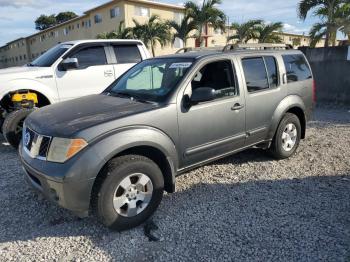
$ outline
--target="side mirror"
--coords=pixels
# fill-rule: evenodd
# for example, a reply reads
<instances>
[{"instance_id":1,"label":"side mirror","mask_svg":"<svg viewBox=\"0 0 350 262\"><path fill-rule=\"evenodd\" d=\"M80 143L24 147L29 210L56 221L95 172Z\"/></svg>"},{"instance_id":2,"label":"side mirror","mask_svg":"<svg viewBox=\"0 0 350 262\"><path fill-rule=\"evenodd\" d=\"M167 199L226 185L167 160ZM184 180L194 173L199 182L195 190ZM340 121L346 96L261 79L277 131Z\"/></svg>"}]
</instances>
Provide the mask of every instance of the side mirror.
<instances>
[{"instance_id":1,"label":"side mirror","mask_svg":"<svg viewBox=\"0 0 350 262\"><path fill-rule=\"evenodd\" d=\"M77 69L79 67L79 63L77 58L67 58L63 60L60 65L61 69L65 71L72 69Z\"/></svg>"},{"instance_id":2,"label":"side mirror","mask_svg":"<svg viewBox=\"0 0 350 262\"><path fill-rule=\"evenodd\" d=\"M200 87L194 90L193 91L190 100L192 101L190 102L194 104L202 102L210 101L215 99L216 93L215 89L208 87Z\"/></svg>"}]
</instances>

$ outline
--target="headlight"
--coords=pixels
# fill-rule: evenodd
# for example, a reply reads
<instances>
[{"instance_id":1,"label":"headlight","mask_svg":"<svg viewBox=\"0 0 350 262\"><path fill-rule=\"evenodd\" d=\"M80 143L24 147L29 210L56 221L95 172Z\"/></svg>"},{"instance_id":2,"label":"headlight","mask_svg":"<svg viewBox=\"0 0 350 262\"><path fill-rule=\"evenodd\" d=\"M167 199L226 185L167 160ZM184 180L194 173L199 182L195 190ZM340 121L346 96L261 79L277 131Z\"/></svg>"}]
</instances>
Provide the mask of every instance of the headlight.
<instances>
[{"instance_id":1,"label":"headlight","mask_svg":"<svg viewBox=\"0 0 350 262\"><path fill-rule=\"evenodd\" d=\"M83 139L75 139L57 138L53 138L51 142L51 143L47 157L47 160L50 161L55 162L62 163L66 161L75 155L89 144Z\"/></svg>"}]
</instances>

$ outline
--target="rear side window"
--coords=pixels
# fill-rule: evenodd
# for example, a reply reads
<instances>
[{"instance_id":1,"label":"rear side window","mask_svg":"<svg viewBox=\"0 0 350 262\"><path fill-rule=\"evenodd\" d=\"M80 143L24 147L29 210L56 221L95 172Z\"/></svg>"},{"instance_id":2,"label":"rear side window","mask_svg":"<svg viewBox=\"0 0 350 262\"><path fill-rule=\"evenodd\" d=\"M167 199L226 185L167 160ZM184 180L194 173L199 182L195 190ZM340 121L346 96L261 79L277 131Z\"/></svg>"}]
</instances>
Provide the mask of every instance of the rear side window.
<instances>
[{"instance_id":1,"label":"rear side window","mask_svg":"<svg viewBox=\"0 0 350 262\"><path fill-rule=\"evenodd\" d=\"M254 92L262 90L270 88L269 87L267 73L264 61L265 60L261 57L255 57L253 58L246 58L242 59L242 63L248 92Z\"/></svg>"},{"instance_id":2,"label":"rear side window","mask_svg":"<svg viewBox=\"0 0 350 262\"><path fill-rule=\"evenodd\" d=\"M296 54L294 55L284 55L282 56L283 58L287 74L287 81L288 83L292 82L301 81L309 79L313 78L312 77L311 71L303 55Z\"/></svg>"},{"instance_id":3,"label":"rear side window","mask_svg":"<svg viewBox=\"0 0 350 262\"><path fill-rule=\"evenodd\" d=\"M105 52L104 47L100 46L94 46L90 47L87 47L80 50L70 57L74 58L78 58L79 68L85 68L91 66L103 65L107 64L107 61Z\"/></svg>"},{"instance_id":4,"label":"rear side window","mask_svg":"<svg viewBox=\"0 0 350 262\"><path fill-rule=\"evenodd\" d=\"M138 48L137 45L121 45L119 46L113 46L114 50L118 64L135 63L142 61L142 59Z\"/></svg>"}]
</instances>

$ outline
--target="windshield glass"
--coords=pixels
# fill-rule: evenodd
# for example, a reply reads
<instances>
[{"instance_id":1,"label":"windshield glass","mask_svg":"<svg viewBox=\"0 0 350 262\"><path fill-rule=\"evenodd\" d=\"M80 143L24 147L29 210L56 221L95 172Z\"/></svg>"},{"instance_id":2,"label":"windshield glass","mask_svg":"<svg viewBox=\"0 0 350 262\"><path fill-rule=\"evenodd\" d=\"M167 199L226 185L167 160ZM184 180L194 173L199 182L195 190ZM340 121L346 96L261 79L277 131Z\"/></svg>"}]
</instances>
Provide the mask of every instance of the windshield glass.
<instances>
[{"instance_id":1,"label":"windshield glass","mask_svg":"<svg viewBox=\"0 0 350 262\"><path fill-rule=\"evenodd\" d=\"M72 47L72 45L64 44L60 44L50 49L36 59L28 65L31 66L45 67L49 67L63 54L70 48Z\"/></svg>"},{"instance_id":2,"label":"windshield glass","mask_svg":"<svg viewBox=\"0 0 350 262\"><path fill-rule=\"evenodd\" d=\"M109 87L106 91L112 94L118 95L122 95L144 100L158 102L162 101L171 91L173 91L192 65L193 59L175 58L160 58L158 59L152 59L143 61L132 68L128 71Z\"/></svg>"}]
</instances>

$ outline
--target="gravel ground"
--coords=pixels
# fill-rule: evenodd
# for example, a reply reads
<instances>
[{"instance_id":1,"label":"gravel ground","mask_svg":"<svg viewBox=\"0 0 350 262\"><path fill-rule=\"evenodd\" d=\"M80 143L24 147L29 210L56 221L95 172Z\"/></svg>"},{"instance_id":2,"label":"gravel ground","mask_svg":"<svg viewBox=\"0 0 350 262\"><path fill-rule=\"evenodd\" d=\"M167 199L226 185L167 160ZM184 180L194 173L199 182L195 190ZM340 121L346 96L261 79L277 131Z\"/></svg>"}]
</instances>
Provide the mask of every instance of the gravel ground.
<instances>
[{"instance_id":1,"label":"gravel ground","mask_svg":"<svg viewBox=\"0 0 350 262\"><path fill-rule=\"evenodd\" d=\"M191 260L212 261L216 260L245 261L350 261L350 111L346 109L317 109L314 120L309 125L306 140L302 142L296 155L288 160L276 161L267 156L263 150L252 149L195 170L182 176L177 179L177 193L164 196L163 202L153 218L153 222L159 227L152 233L161 239L153 243L146 237L142 226L122 233L112 232L102 227L94 218L78 219L33 193L24 182L16 152L0 141L0 260L27 261L104 261L108 260L125 261L187 261Z\"/></svg>"}]
</instances>

